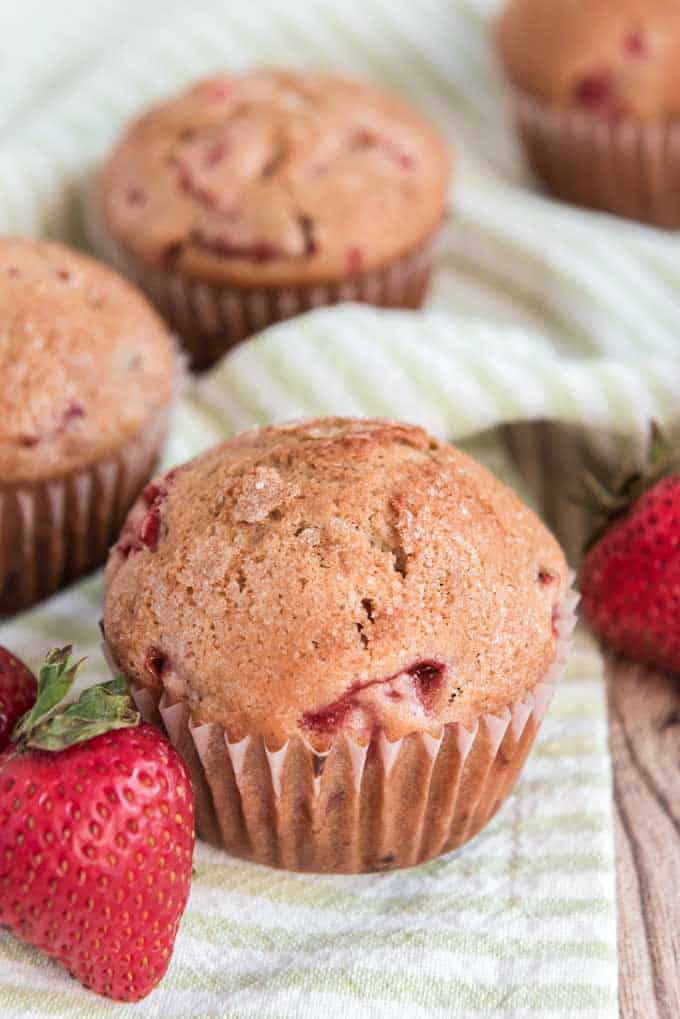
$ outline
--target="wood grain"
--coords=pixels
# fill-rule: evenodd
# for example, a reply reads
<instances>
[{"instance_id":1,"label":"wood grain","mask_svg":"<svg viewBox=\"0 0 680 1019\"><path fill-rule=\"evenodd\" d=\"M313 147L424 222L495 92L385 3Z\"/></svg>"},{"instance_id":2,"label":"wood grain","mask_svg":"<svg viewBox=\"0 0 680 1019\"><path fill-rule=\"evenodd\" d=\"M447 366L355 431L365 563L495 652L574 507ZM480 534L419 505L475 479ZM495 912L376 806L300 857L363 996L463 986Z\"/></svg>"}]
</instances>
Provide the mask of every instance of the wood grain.
<instances>
[{"instance_id":1,"label":"wood grain","mask_svg":"<svg viewBox=\"0 0 680 1019\"><path fill-rule=\"evenodd\" d=\"M608 698L614 781L615 821L619 918L620 1019L680 1019L680 680L627 663L610 656L607 663Z\"/></svg>"}]
</instances>

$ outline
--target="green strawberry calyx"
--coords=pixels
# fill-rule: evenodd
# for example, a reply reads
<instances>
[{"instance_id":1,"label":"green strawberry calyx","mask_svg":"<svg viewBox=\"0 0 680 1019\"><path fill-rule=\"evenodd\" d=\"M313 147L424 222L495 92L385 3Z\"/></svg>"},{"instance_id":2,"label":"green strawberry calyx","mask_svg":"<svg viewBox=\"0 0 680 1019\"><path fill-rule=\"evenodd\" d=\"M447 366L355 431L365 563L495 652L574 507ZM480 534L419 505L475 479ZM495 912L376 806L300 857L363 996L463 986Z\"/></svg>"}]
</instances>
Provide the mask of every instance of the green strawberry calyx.
<instances>
[{"instance_id":1,"label":"green strawberry calyx","mask_svg":"<svg viewBox=\"0 0 680 1019\"><path fill-rule=\"evenodd\" d=\"M584 551L590 550L615 521L626 516L634 504L642 495L665 477L680 475L680 444L668 438L661 430L656 422L652 422L646 464L632 469L629 464L609 486L589 472L584 475L581 495L575 500L593 514L594 526Z\"/></svg>"},{"instance_id":2,"label":"green strawberry calyx","mask_svg":"<svg viewBox=\"0 0 680 1019\"><path fill-rule=\"evenodd\" d=\"M74 686L86 659L71 662L72 645L50 650L39 673L37 698L33 706L17 723L10 739L26 747L56 752L109 731L139 725L140 718L130 694L127 681L123 676L83 689L76 699Z\"/></svg>"}]
</instances>

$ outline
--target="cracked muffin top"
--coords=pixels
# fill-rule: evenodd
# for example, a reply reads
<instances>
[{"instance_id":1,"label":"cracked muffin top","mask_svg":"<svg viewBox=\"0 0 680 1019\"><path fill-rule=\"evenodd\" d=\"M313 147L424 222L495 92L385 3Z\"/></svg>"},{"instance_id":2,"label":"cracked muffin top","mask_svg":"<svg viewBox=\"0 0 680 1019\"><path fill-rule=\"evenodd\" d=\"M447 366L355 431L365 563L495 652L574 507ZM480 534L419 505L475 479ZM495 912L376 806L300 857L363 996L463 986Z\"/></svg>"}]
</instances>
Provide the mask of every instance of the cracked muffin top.
<instances>
[{"instance_id":1,"label":"cracked muffin top","mask_svg":"<svg viewBox=\"0 0 680 1019\"><path fill-rule=\"evenodd\" d=\"M100 173L96 188L97 215L111 237L146 265L172 267L186 275L214 281L265 285L331 280L380 267L413 249L435 232L443 217L449 174L446 146L435 129L414 110L372 87L326 74L261 70L238 76L223 74L200 83L146 113L129 127Z\"/></svg>"},{"instance_id":2,"label":"cracked muffin top","mask_svg":"<svg viewBox=\"0 0 680 1019\"><path fill-rule=\"evenodd\" d=\"M86 467L115 451L135 434L172 398L176 372L175 346L159 316L132 286L101 264L58 243L15 238L0 238L0 372L3 382L0 392L0 483L19 483L43 480Z\"/></svg>"},{"instance_id":3,"label":"cracked muffin top","mask_svg":"<svg viewBox=\"0 0 680 1019\"><path fill-rule=\"evenodd\" d=\"M514 84L528 92L564 108L579 108L611 118L630 116L640 119L660 119L676 117L680 112L680 0L509 0L497 24L497 41L506 70Z\"/></svg>"},{"instance_id":4,"label":"cracked muffin top","mask_svg":"<svg viewBox=\"0 0 680 1019\"><path fill-rule=\"evenodd\" d=\"M483 467L451 446L434 440L419 428L378 420L324 419L243 433L152 483L129 517L106 569L105 635L115 662L134 682L188 703L194 723L220 722L233 742L249 734L262 735L273 750L296 734L321 750L342 730L362 742L378 727L392 740L414 731L438 732L442 722L468 722L522 698L546 674L556 654L555 611L567 588L567 565L558 544L532 511Z\"/></svg>"}]
</instances>

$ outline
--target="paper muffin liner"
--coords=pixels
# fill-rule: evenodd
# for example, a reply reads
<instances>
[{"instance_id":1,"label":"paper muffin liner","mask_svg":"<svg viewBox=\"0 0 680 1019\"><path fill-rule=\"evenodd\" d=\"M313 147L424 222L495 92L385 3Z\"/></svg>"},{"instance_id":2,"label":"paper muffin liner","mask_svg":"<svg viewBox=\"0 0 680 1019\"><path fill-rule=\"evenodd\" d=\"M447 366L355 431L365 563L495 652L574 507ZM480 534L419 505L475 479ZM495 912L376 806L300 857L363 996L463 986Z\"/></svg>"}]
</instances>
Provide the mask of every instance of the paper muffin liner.
<instances>
[{"instance_id":1,"label":"paper muffin liner","mask_svg":"<svg viewBox=\"0 0 680 1019\"><path fill-rule=\"evenodd\" d=\"M0 483L0 615L10 614L54 593L77 577L97 567L105 560L109 546L116 538L131 506L152 474L167 432L171 407L167 406L154 414L148 423L115 454L93 464L52 480L12 485Z\"/></svg>"},{"instance_id":2,"label":"paper muffin liner","mask_svg":"<svg viewBox=\"0 0 680 1019\"><path fill-rule=\"evenodd\" d=\"M647 122L626 118L609 119L581 110L562 110L525 92L513 91L513 105L520 135L533 168L555 195L569 202L672 229L680 228L680 120Z\"/></svg>"},{"instance_id":3,"label":"paper muffin liner","mask_svg":"<svg viewBox=\"0 0 680 1019\"><path fill-rule=\"evenodd\" d=\"M469 728L459 723L443 725L439 737L417 732L390 743L382 731L365 745L342 733L335 737L328 752L319 753L303 738L291 738L280 748L270 749L261 737L251 735L233 743L219 724L193 725L186 704L140 687L133 692L139 709L145 720L164 727L172 743L188 762L195 793L198 836L236 856L264 864L296 871L356 873L410 867L455 849L475 836L494 815L515 784L568 657L578 597L571 589L556 614L557 647L555 660L543 679L520 701L495 714L483 715Z\"/></svg>"},{"instance_id":4,"label":"paper muffin liner","mask_svg":"<svg viewBox=\"0 0 680 1019\"><path fill-rule=\"evenodd\" d=\"M417 308L422 304L429 285L439 233L432 235L416 248L375 271L350 276L338 281L279 286L240 286L193 279L170 268L148 267L135 258L116 241L105 228L97 211L93 191L86 199L86 230L90 244L97 252L142 289L180 337L194 370L205 370L237 343L273 324L318 307L349 301L394 308Z\"/></svg>"}]
</instances>

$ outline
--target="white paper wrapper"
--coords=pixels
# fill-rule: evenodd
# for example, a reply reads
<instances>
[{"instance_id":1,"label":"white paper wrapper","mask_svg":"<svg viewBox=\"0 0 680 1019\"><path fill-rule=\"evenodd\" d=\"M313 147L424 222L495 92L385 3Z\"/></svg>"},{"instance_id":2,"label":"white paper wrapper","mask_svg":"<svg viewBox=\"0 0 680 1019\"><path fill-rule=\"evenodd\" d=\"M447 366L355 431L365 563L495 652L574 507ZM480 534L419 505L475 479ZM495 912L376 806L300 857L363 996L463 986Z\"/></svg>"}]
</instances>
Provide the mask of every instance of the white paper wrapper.
<instances>
[{"instance_id":1,"label":"white paper wrapper","mask_svg":"<svg viewBox=\"0 0 680 1019\"><path fill-rule=\"evenodd\" d=\"M519 131L532 167L555 195L569 202L643 221L669 229L680 229L680 121L644 122L625 117L612 120L581 110L561 110L526 93L513 91L513 105Z\"/></svg>"},{"instance_id":2,"label":"white paper wrapper","mask_svg":"<svg viewBox=\"0 0 680 1019\"><path fill-rule=\"evenodd\" d=\"M92 248L142 289L181 338L194 370L205 370L235 344L277 322L318 307L349 301L366 303L382 307L417 308L422 304L429 284L438 236L428 238L422 245L379 270L328 283L302 284L298 286L244 287L195 280L171 269L147 267L122 248L106 231L98 215L93 188L86 200L86 231Z\"/></svg>"},{"instance_id":3,"label":"white paper wrapper","mask_svg":"<svg viewBox=\"0 0 680 1019\"><path fill-rule=\"evenodd\" d=\"M106 557L109 547L116 538L129 509L152 474L167 432L171 407L165 407L155 413L144 429L126 443L116 455L54 480L14 485L0 484L0 615L10 614L52 594L77 577L99 566Z\"/></svg>"},{"instance_id":4,"label":"white paper wrapper","mask_svg":"<svg viewBox=\"0 0 680 1019\"><path fill-rule=\"evenodd\" d=\"M186 705L141 688L133 693L144 719L164 726L173 744L187 761L194 784L198 835L240 857L272 866L301 871L354 873L412 866L455 849L476 835L497 811L518 777L567 659L578 596L570 590L555 621L558 633L556 659L545 677L521 702L509 705L498 714L481 716L469 730L460 723L443 726L438 738L419 732L390 743L382 733L365 746L344 734L336 736L329 751L320 755L302 738L293 739L271 751L260 737L249 736L234 744L219 724L192 725Z\"/></svg>"}]
</instances>

